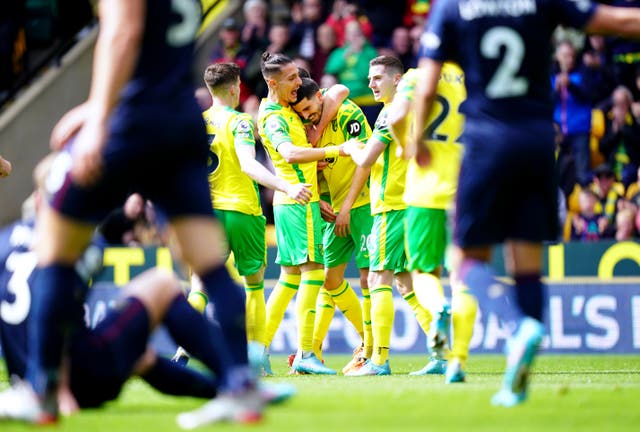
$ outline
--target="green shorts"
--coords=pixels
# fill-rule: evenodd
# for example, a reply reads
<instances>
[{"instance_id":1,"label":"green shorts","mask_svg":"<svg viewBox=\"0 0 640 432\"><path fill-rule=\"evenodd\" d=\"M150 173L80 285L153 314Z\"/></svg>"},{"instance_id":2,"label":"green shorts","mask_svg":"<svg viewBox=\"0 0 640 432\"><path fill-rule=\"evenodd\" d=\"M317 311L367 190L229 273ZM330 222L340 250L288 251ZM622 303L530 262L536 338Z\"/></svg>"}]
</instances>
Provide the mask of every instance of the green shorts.
<instances>
[{"instance_id":1,"label":"green shorts","mask_svg":"<svg viewBox=\"0 0 640 432\"><path fill-rule=\"evenodd\" d=\"M410 271L417 270L423 272L431 272L442 266L447 244L447 218L446 211L442 209L437 209L414 207L410 206L406 211L405 226L406 224L405 235L406 240L405 246L408 263L408 268Z\"/></svg>"},{"instance_id":2,"label":"green shorts","mask_svg":"<svg viewBox=\"0 0 640 432\"><path fill-rule=\"evenodd\" d=\"M330 224L324 233L324 262L326 267L332 268L349 262L354 251L356 264L359 269L365 268L369 268L369 252L367 248L367 243L371 230L373 219L370 212L370 205L367 204L350 210L350 228L351 232L350 236L342 237L338 237L335 233L335 224Z\"/></svg>"},{"instance_id":3,"label":"green shorts","mask_svg":"<svg viewBox=\"0 0 640 432\"><path fill-rule=\"evenodd\" d=\"M309 261L324 264L323 255L322 232L322 221L318 202L313 202L306 205L294 204L278 205L274 206L274 218L276 230L277 252L276 263L287 266L295 266L303 264Z\"/></svg>"},{"instance_id":4,"label":"green shorts","mask_svg":"<svg viewBox=\"0 0 640 432\"><path fill-rule=\"evenodd\" d=\"M249 215L239 212L227 210L215 210L215 214L220 221L224 229L228 244L228 248L234 253L235 265L238 271L241 276L248 276L256 273L266 265L266 218L261 215L259 216Z\"/></svg>"},{"instance_id":5,"label":"green shorts","mask_svg":"<svg viewBox=\"0 0 640 432\"><path fill-rule=\"evenodd\" d=\"M407 271L407 262L404 249L404 224L405 210L392 210L392 211L380 213L373 216L373 223L370 238L369 236L368 248L370 256L370 271L392 270L395 274Z\"/></svg>"}]
</instances>

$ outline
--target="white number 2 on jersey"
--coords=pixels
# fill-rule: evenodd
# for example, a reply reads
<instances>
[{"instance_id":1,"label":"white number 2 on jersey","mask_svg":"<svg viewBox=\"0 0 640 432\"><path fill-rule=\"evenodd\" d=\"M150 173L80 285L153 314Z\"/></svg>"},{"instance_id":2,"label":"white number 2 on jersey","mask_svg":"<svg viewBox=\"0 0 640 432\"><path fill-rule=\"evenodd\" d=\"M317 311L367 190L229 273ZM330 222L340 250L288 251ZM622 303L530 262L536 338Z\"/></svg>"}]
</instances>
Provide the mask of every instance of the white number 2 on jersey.
<instances>
[{"instance_id":1,"label":"white number 2 on jersey","mask_svg":"<svg viewBox=\"0 0 640 432\"><path fill-rule=\"evenodd\" d=\"M497 59L500 55L501 47L505 48L504 55L499 65L486 88L486 95L492 99L520 96L526 94L530 85L526 78L516 76L520 69L525 52L525 46L521 36L514 30L508 27L499 26L492 28L483 35L480 44L480 49L483 56L489 59Z\"/></svg>"},{"instance_id":2,"label":"white number 2 on jersey","mask_svg":"<svg viewBox=\"0 0 640 432\"><path fill-rule=\"evenodd\" d=\"M169 45L176 47L185 45L193 41L200 24L201 14L200 7L198 3L192 0L171 0L172 9L182 17L182 21L169 27L167 34L167 41ZM148 7L152 7L150 4Z\"/></svg>"},{"instance_id":3,"label":"white number 2 on jersey","mask_svg":"<svg viewBox=\"0 0 640 432\"><path fill-rule=\"evenodd\" d=\"M31 305L31 292L28 283L29 278L36 266L37 262L37 258L35 252L13 252L8 257L6 261L6 267L8 271L12 273L7 285L7 290L15 296L15 300L11 303L3 300L0 304L0 318L9 324L15 325L19 324L25 320L29 312Z\"/></svg>"}]
</instances>

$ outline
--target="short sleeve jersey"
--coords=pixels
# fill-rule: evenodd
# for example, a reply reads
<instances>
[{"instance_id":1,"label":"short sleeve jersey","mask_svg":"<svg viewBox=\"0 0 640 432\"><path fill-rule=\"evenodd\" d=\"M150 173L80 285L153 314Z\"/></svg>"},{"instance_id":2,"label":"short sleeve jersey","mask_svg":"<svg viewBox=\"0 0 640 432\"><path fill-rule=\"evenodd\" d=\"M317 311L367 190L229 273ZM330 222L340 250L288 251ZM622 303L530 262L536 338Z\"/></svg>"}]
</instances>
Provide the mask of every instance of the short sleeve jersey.
<instances>
[{"instance_id":1,"label":"short sleeve jersey","mask_svg":"<svg viewBox=\"0 0 640 432\"><path fill-rule=\"evenodd\" d=\"M311 185L312 197L310 201L314 202L319 201L317 179L317 163L315 162L289 164L277 150L282 143L289 142L296 146L312 148L307 139L305 129L299 115L289 107L285 107L279 104L263 99L260 105L258 123L260 136L264 145L272 160L277 176L292 184L301 183L307 183ZM288 197L284 192L275 191L273 205L290 204L297 203Z\"/></svg>"},{"instance_id":2,"label":"short sleeve jersey","mask_svg":"<svg viewBox=\"0 0 640 432\"><path fill-rule=\"evenodd\" d=\"M388 124L388 117L390 104L385 104L376 121L372 135L372 137L378 140L384 144L385 148L372 167L370 179L371 211L373 215L393 210L401 210L407 207L403 199L407 166L407 162L396 155L396 148L398 144L392 137Z\"/></svg>"},{"instance_id":3,"label":"short sleeve jersey","mask_svg":"<svg viewBox=\"0 0 640 432\"><path fill-rule=\"evenodd\" d=\"M239 112L229 107L221 106L213 106L203 113L210 146L208 163L212 202L215 209L236 211L250 215L262 215L258 184L242 171L236 151L236 146L255 146L254 125L250 115Z\"/></svg>"},{"instance_id":4,"label":"short sleeve jersey","mask_svg":"<svg viewBox=\"0 0 640 432\"><path fill-rule=\"evenodd\" d=\"M528 122L532 119L551 119L552 108L550 83L551 51L551 34L559 24L580 29L586 25L597 7L589 0L451 0L435 2L425 33L421 37L420 57L427 57L441 62L448 60L458 63L464 71L468 97L462 108L462 112L467 115L467 127L474 124L475 119L496 118L506 121Z\"/></svg>"},{"instance_id":5,"label":"short sleeve jersey","mask_svg":"<svg viewBox=\"0 0 640 432\"><path fill-rule=\"evenodd\" d=\"M426 167L420 167L413 158L409 162L404 199L408 205L418 207L446 209L451 206L457 187L457 179L463 151L462 145L458 142L464 128L464 116L459 113L459 108L466 96L463 71L456 65L448 62L443 65L437 88L437 94L432 112L427 120L425 133L427 134L432 157L431 164ZM413 102L415 86L418 78L419 71L415 69L409 69L404 75L398 86L396 97L405 98Z\"/></svg>"},{"instance_id":6,"label":"short sleeve jersey","mask_svg":"<svg viewBox=\"0 0 640 432\"><path fill-rule=\"evenodd\" d=\"M371 129L361 109L353 101L346 99L339 108L336 117L327 125L319 142L318 147L339 145L350 139L356 139L365 144L372 133ZM328 159L329 164L322 172L328 184L333 208L335 212L339 211L349 191L354 174L357 166L349 156ZM370 202L369 187L365 184L360 193L354 202L352 208L357 208Z\"/></svg>"}]
</instances>

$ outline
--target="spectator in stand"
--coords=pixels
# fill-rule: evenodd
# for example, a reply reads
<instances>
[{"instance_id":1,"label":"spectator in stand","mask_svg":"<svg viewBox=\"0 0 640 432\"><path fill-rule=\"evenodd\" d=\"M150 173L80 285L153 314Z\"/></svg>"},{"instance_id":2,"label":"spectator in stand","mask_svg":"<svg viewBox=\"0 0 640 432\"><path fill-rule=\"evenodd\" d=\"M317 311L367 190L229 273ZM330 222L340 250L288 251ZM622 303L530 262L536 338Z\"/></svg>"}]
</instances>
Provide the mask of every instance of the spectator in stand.
<instances>
[{"instance_id":1,"label":"spectator in stand","mask_svg":"<svg viewBox=\"0 0 640 432\"><path fill-rule=\"evenodd\" d=\"M327 61L330 55L337 46L337 37L334 28L325 23L318 27L316 34L316 48L315 53L311 60L311 70L310 68L311 77L317 82L321 81Z\"/></svg>"},{"instance_id":2,"label":"spectator in stand","mask_svg":"<svg viewBox=\"0 0 640 432\"><path fill-rule=\"evenodd\" d=\"M403 24L403 18L402 11L405 2L397 2L386 0L359 0L358 4L360 8L366 15L374 30L373 43L374 47L383 47L389 45L393 30Z\"/></svg>"},{"instance_id":3,"label":"spectator in stand","mask_svg":"<svg viewBox=\"0 0 640 432\"><path fill-rule=\"evenodd\" d=\"M24 70L25 35L24 31L25 11L25 0L6 0L1 3L0 10L0 100L2 100L3 93L9 91L12 87L17 77Z\"/></svg>"},{"instance_id":4,"label":"spectator in stand","mask_svg":"<svg viewBox=\"0 0 640 432\"><path fill-rule=\"evenodd\" d=\"M633 207L626 207L619 210L616 217L616 228L615 239L618 241L627 241L636 238L638 235L635 224L638 212Z\"/></svg>"},{"instance_id":5,"label":"spectator in stand","mask_svg":"<svg viewBox=\"0 0 640 432\"><path fill-rule=\"evenodd\" d=\"M637 175L637 179L635 183L631 184L626 190L625 197L627 202L634 206L636 210L640 211L640 168L638 168L636 175Z\"/></svg>"},{"instance_id":6,"label":"spectator in stand","mask_svg":"<svg viewBox=\"0 0 640 432\"><path fill-rule=\"evenodd\" d=\"M593 189L597 197L598 201L595 208L596 213L603 217L598 221L601 238L614 238L616 229L615 224L619 203L621 196L614 186L615 184L615 173L609 164L603 163L597 167L594 171Z\"/></svg>"},{"instance_id":7,"label":"spectator in stand","mask_svg":"<svg viewBox=\"0 0 640 432\"><path fill-rule=\"evenodd\" d=\"M269 28L268 19L268 3L264 0L247 0L243 8L244 19L245 23L241 31L241 41L243 45L248 50L248 54L251 56L257 52L261 53L268 42L268 32Z\"/></svg>"},{"instance_id":8,"label":"spectator in stand","mask_svg":"<svg viewBox=\"0 0 640 432\"><path fill-rule=\"evenodd\" d=\"M608 45L610 49L612 58L614 78L617 85L623 85L632 90L635 99L640 98L640 90L635 85L637 67L640 67L640 41L631 39L624 39L615 37L608 40ZM640 7L640 0L613 0L602 2L611 4L612 6L633 8Z\"/></svg>"},{"instance_id":9,"label":"spectator in stand","mask_svg":"<svg viewBox=\"0 0 640 432\"><path fill-rule=\"evenodd\" d=\"M250 53L246 46L244 46L241 40L241 25L233 18L226 18L219 33L219 41L212 53L210 59L210 63L224 63L231 62L237 64L241 70L245 70L248 62ZM240 96L240 105L245 112L251 112L250 108L259 104L245 78L241 75ZM212 104L208 104L203 110L208 109ZM255 99L248 102L247 104L248 99ZM208 94L209 92L204 88Z\"/></svg>"},{"instance_id":10,"label":"spectator in stand","mask_svg":"<svg viewBox=\"0 0 640 432\"><path fill-rule=\"evenodd\" d=\"M326 24L330 25L334 30L337 36L337 45L340 47L344 45L345 41L347 24L354 21L360 24L363 33L369 41L373 40L374 29L371 23L368 19L366 15L359 14L357 6L353 0L334 0L332 11L326 21Z\"/></svg>"},{"instance_id":11,"label":"spectator in stand","mask_svg":"<svg viewBox=\"0 0 640 432\"><path fill-rule=\"evenodd\" d=\"M369 86L368 74L369 70L369 62L378 55L376 50L365 37L361 27L357 21L352 21L347 24L345 31L345 42L343 46L336 49L330 55L325 68L325 73L336 76L338 82L346 86L350 91L349 98L361 108L370 124L374 124L381 107L375 100Z\"/></svg>"},{"instance_id":12,"label":"spectator in stand","mask_svg":"<svg viewBox=\"0 0 640 432\"><path fill-rule=\"evenodd\" d=\"M579 205L580 209L579 213L573 216L571 234L571 240L596 241L600 239L602 232L601 227L605 222L601 223L600 219L605 218L596 212L596 206L598 202L598 198L594 192L588 188L582 188L579 193Z\"/></svg>"},{"instance_id":13,"label":"spectator in stand","mask_svg":"<svg viewBox=\"0 0 640 432\"><path fill-rule=\"evenodd\" d=\"M553 93L555 101L554 120L560 127L563 136L563 140L558 158L560 160L571 154L574 160L577 179L581 186L587 186L591 180L590 163L591 159L590 154L591 110L590 90L587 86L582 70L576 63L575 49L569 41L561 41L556 48L556 60L559 68L558 73L551 77Z\"/></svg>"},{"instance_id":14,"label":"spectator in stand","mask_svg":"<svg viewBox=\"0 0 640 432\"><path fill-rule=\"evenodd\" d=\"M587 85L592 93L591 99L595 106L599 106L609 100L612 91L614 87L614 82L612 68L610 62L604 37L600 35L590 35L587 39L587 45L583 53L582 60L585 68L583 69Z\"/></svg>"},{"instance_id":15,"label":"spectator in stand","mask_svg":"<svg viewBox=\"0 0 640 432\"><path fill-rule=\"evenodd\" d=\"M405 14L403 18L403 25L410 28L416 25L420 25L421 29L423 28L424 22L426 19L430 10L430 0L407 0L406 3L407 4Z\"/></svg>"},{"instance_id":16,"label":"spectator in stand","mask_svg":"<svg viewBox=\"0 0 640 432\"><path fill-rule=\"evenodd\" d=\"M388 48L379 48L379 54L385 54L397 57L403 64L406 69L416 67L417 65L417 58L413 50L413 41L409 29L405 27L398 27L393 31L390 44Z\"/></svg>"},{"instance_id":17,"label":"spectator in stand","mask_svg":"<svg viewBox=\"0 0 640 432\"><path fill-rule=\"evenodd\" d=\"M294 4L291 15L292 21L290 28L290 32L291 42L295 45L300 56L310 59L313 58L317 49L317 31L324 20L324 15L323 4L321 0L304 0Z\"/></svg>"},{"instance_id":18,"label":"spectator in stand","mask_svg":"<svg viewBox=\"0 0 640 432\"><path fill-rule=\"evenodd\" d=\"M622 182L625 189L637 180L637 171L640 164L640 126L631 111L631 105L633 101L631 92L625 86L618 86L614 91L612 97L613 106L606 116L605 123L605 132L599 143L599 150L613 170L618 181Z\"/></svg>"},{"instance_id":19,"label":"spectator in stand","mask_svg":"<svg viewBox=\"0 0 640 432\"><path fill-rule=\"evenodd\" d=\"M297 56L297 49L291 42L289 28L288 24L283 22L275 23L270 27L268 35L269 37L265 51L274 54L283 54L291 59ZM253 93L260 99L266 97L268 89L266 83L263 78L261 69L262 57L262 52L255 52L248 63L244 73L248 83L252 86Z\"/></svg>"}]
</instances>

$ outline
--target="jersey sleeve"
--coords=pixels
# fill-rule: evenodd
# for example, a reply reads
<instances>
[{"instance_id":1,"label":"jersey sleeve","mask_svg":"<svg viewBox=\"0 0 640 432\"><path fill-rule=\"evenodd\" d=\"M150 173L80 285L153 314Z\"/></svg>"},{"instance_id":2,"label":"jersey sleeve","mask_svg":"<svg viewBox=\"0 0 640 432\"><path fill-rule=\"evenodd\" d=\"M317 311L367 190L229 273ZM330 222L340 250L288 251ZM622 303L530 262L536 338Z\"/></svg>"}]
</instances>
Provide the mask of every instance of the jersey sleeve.
<instances>
[{"instance_id":1,"label":"jersey sleeve","mask_svg":"<svg viewBox=\"0 0 640 432\"><path fill-rule=\"evenodd\" d=\"M231 128L234 138L234 145L248 145L255 146L254 126L250 115L245 113L241 113L234 118Z\"/></svg>"},{"instance_id":2,"label":"jersey sleeve","mask_svg":"<svg viewBox=\"0 0 640 432\"><path fill-rule=\"evenodd\" d=\"M344 110L339 116L339 129L344 131L345 140L356 139L361 142L365 143L369 137L370 131L366 118L360 108L352 103L343 103Z\"/></svg>"},{"instance_id":3,"label":"jersey sleeve","mask_svg":"<svg viewBox=\"0 0 640 432\"><path fill-rule=\"evenodd\" d=\"M283 117L276 114L270 114L265 120L264 133L275 149L277 150L280 145L285 142L292 142L289 131L288 125L286 121Z\"/></svg>"},{"instance_id":4,"label":"jersey sleeve","mask_svg":"<svg viewBox=\"0 0 640 432\"><path fill-rule=\"evenodd\" d=\"M425 25L424 31L420 39L420 45L418 54L418 58L430 58L437 61L442 62L455 59L456 46L455 35L453 31L453 25L457 16L456 11L457 2L453 1L436 1L429 19Z\"/></svg>"},{"instance_id":5,"label":"jersey sleeve","mask_svg":"<svg viewBox=\"0 0 640 432\"><path fill-rule=\"evenodd\" d=\"M376 121L372 135L374 137L384 144L388 146L393 140L393 136L391 134L388 123L388 117L387 112L383 112Z\"/></svg>"},{"instance_id":6,"label":"jersey sleeve","mask_svg":"<svg viewBox=\"0 0 640 432\"><path fill-rule=\"evenodd\" d=\"M590 20L595 12L597 7L597 5L589 0L550 0L550 5L554 15L558 18L558 23L578 29L584 28Z\"/></svg>"}]
</instances>

